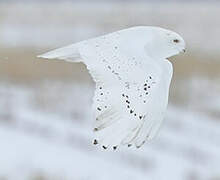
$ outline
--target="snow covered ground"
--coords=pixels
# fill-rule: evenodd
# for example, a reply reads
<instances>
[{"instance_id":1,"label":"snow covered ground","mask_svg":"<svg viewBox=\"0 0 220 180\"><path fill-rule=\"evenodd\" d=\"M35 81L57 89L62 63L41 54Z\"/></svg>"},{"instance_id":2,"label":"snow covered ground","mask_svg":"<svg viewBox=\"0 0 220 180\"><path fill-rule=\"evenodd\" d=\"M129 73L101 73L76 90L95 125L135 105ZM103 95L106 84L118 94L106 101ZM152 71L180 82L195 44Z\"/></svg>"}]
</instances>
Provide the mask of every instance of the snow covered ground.
<instances>
[{"instance_id":1,"label":"snow covered ground","mask_svg":"<svg viewBox=\"0 0 220 180\"><path fill-rule=\"evenodd\" d=\"M49 179L92 179L107 179L161 179L169 179L174 180L179 179L190 180L203 179L201 180L220 178L220 122L204 114L174 107L174 105L169 106L167 115L160 132L156 139L137 150L124 148L114 152L105 152L92 144L92 123L90 107L93 91L93 87L87 84L81 84L54 82L50 83L46 82L34 87L3 83L0 86L0 141L1 145L0 152L0 178L17 179L34 179L38 178Z\"/></svg>"}]
</instances>

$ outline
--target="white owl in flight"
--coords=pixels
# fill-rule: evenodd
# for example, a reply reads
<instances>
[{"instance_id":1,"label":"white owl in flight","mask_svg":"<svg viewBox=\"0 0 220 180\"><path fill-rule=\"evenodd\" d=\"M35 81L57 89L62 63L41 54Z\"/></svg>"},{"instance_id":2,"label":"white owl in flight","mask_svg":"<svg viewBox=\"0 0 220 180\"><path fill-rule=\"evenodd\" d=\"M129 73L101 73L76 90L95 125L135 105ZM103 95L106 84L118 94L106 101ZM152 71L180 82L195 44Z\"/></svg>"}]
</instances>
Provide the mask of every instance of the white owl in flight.
<instances>
[{"instance_id":1,"label":"white owl in flight","mask_svg":"<svg viewBox=\"0 0 220 180\"><path fill-rule=\"evenodd\" d=\"M50 59L60 59L72 62L81 62L85 63L91 75L96 83L96 88L93 103L93 108L95 123L94 131L95 135L94 144L101 145L102 148L115 150L119 145L125 145L129 147L133 145L138 148L144 144L147 140L151 140L156 134L164 117L168 101L169 88L173 71L172 64L166 59L185 51L185 43L182 37L176 33L159 27L139 26L122 30L95 38L83 41L58 49L49 52L38 57Z\"/></svg>"}]
</instances>

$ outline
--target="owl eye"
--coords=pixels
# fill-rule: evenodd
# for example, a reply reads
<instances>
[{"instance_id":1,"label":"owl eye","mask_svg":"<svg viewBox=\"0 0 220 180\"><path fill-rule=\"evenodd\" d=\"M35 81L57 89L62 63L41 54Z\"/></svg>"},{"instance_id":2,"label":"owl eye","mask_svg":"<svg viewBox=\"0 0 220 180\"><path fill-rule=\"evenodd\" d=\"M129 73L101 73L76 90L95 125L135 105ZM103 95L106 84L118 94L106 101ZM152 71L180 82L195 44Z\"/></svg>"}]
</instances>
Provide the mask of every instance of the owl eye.
<instances>
[{"instance_id":1,"label":"owl eye","mask_svg":"<svg viewBox=\"0 0 220 180\"><path fill-rule=\"evenodd\" d=\"M173 42L175 43L179 43L180 41L178 39L174 39Z\"/></svg>"}]
</instances>

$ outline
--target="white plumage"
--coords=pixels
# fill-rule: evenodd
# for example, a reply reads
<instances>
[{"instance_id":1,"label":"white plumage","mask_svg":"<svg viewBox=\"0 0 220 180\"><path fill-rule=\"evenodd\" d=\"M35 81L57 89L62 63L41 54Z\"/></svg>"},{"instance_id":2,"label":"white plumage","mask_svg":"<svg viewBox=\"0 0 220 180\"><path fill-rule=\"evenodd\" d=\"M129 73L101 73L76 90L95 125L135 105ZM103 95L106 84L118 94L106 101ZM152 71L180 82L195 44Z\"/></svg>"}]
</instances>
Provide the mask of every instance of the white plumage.
<instances>
[{"instance_id":1,"label":"white plumage","mask_svg":"<svg viewBox=\"0 0 220 180\"><path fill-rule=\"evenodd\" d=\"M74 62L81 62L85 63L96 84L95 94L93 104L93 110L95 118L95 126L94 128L95 136L94 144L99 144L105 149L116 149L119 145L123 145L140 147L145 141L153 138L156 134L160 126L164 116L168 101L169 86L172 76L172 65L166 58L177 54L182 51L185 51L185 44L183 39L177 34L171 31L157 27L143 27L134 27L84 41L40 55L39 57L50 59L56 58Z\"/></svg>"}]
</instances>

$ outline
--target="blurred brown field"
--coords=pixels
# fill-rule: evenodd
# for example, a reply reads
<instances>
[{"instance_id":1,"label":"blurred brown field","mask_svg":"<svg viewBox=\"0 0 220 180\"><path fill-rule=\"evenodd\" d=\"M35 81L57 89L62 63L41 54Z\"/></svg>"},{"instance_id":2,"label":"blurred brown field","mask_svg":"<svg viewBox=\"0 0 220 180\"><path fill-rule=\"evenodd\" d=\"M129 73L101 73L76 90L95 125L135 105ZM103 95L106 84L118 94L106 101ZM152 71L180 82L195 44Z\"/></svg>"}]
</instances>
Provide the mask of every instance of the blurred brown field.
<instances>
[{"instance_id":1,"label":"blurred brown field","mask_svg":"<svg viewBox=\"0 0 220 180\"><path fill-rule=\"evenodd\" d=\"M0 60L1 65L0 68L0 72L1 80L12 82L16 84L20 83L28 85L49 79L53 80L57 80L65 82L78 83L88 83L92 85L93 81L87 70L85 65L81 63L73 63L57 60L45 60L37 57L40 53L45 52L45 49L30 49L26 48L24 49L18 48L12 49L2 49L2 57L7 57L6 59ZM219 69L220 65L220 61L218 60L218 56L212 56L197 57L192 55L193 53L188 52L178 56L170 58L174 68L174 73L172 83L171 85L170 100L172 103L176 103L183 106L192 102L186 102L189 94L188 93L193 93L195 92L189 92L183 97L183 87L186 91L190 91L188 87L191 79L196 78L204 79L209 80L210 84L207 84L207 86L211 85L212 83L219 82L220 73ZM206 92L208 87L201 87L201 90L199 87L194 91ZM215 90L220 91L220 86L211 87L214 88L218 88ZM182 82L185 82L183 86Z\"/></svg>"},{"instance_id":2,"label":"blurred brown field","mask_svg":"<svg viewBox=\"0 0 220 180\"><path fill-rule=\"evenodd\" d=\"M1 62L0 70L0 74L2 79L7 78L8 80L19 81L26 81L39 80L43 78L61 79L64 78L70 79L76 81L78 80L83 81L89 81L91 80L85 66L81 63L73 63L57 60L46 60L36 57L40 54L50 49L32 49L24 48L26 49L17 48L13 48L7 49L1 48L1 57L0 64ZM185 79L189 78L193 76L203 76L209 79L217 79L220 75L219 66L220 68L220 56L216 55L210 56L209 55L201 57L195 56L191 53L186 52L185 54L181 54L178 56L170 58L174 68L174 79Z\"/></svg>"}]
</instances>

